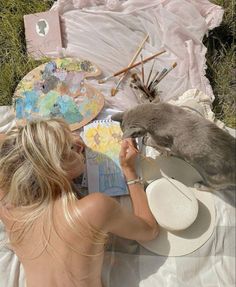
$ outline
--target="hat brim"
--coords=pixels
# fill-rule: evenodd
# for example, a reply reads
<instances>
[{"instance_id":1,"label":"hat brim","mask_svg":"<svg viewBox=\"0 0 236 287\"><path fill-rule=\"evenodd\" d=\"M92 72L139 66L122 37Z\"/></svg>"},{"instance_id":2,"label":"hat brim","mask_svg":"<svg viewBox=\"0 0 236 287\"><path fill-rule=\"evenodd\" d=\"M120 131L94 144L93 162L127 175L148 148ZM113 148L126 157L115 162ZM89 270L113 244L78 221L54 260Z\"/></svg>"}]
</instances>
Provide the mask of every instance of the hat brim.
<instances>
[{"instance_id":1,"label":"hat brim","mask_svg":"<svg viewBox=\"0 0 236 287\"><path fill-rule=\"evenodd\" d=\"M191 226L184 230L176 232L170 231L160 227L160 232L157 238L148 242L139 242L143 247L157 254L165 256L182 256L193 252L202 246L211 236L214 230L215 224L215 213L214 198L211 192L200 191L193 188L194 184L201 179L200 174L191 166L182 160L172 157L165 158L167 157L158 156L155 160L151 159L142 163L142 172L144 176L144 179L151 181L161 177L160 168L168 176L180 181L192 189L198 201L199 208L197 218Z\"/></svg>"}]
</instances>

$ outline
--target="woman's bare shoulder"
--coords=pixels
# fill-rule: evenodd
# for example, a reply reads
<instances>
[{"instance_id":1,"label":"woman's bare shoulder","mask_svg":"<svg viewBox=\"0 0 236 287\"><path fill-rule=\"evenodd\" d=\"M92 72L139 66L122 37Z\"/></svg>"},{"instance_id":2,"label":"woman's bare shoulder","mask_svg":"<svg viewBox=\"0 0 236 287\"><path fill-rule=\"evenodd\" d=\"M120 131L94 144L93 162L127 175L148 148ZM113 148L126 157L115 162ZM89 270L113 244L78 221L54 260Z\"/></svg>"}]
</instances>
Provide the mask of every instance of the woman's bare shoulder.
<instances>
[{"instance_id":1,"label":"woman's bare shoulder","mask_svg":"<svg viewBox=\"0 0 236 287\"><path fill-rule=\"evenodd\" d=\"M77 206L84 217L90 222L94 224L98 227L101 227L105 225L107 220L109 219L109 215L110 215L118 209L120 208L120 206L117 201L110 197L98 192L94 193L92 193L77 202Z\"/></svg>"},{"instance_id":2,"label":"woman's bare shoulder","mask_svg":"<svg viewBox=\"0 0 236 287\"><path fill-rule=\"evenodd\" d=\"M95 203L100 204L109 204L115 200L109 196L106 195L100 192L93 192L95 193L90 193L90 194L82 198L79 202L86 202L86 204L91 204Z\"/></svg>"}]
</instances>

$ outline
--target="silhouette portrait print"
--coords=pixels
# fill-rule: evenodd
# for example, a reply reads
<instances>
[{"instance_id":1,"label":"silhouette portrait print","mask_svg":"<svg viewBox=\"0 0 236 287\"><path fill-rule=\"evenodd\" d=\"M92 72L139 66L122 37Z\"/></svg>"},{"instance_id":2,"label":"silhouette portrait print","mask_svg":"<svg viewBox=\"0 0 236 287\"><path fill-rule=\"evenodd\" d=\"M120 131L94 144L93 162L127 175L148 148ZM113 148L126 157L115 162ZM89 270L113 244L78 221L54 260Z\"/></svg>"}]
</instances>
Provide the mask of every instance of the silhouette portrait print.
<instances>
[{"instance_id":1,"label":"silhouette portrait print","mask_svg":"<svg viewBox=\"0 0 236 287\"><path fill-rule=\"evenodd\" d=\"M45 36L48 32L49 29L47 28L49 28L47 22L44 20L39 20L37 23L37 31L40 36Z\"/></svg>"}]
</instances>

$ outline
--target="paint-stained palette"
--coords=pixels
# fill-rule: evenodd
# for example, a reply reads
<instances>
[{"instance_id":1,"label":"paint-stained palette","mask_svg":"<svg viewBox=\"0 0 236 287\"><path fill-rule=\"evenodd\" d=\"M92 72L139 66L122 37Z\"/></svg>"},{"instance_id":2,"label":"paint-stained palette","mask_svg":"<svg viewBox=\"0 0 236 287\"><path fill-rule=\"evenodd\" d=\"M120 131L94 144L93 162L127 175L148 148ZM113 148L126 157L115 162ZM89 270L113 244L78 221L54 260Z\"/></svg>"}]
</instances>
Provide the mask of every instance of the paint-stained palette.
<instances>
[{"instance_id":1,"label":"paint-stained palette","mask_svg":"<svg viewBox=\"0 0 236 287\"><path fill-rule=\"evenodd\" d=\"M62 117L69 123L71 130L74 130L80 128L95 118L104 106L104 97L99 90L84 82L84 79L90 77L95 77L101 73L97 66L87 60L81 60L70 58L63 58L59 59L56 59L39 66L26 75L19 84L14 95L14 103L17 121L20 123L44 117Z\"/></svg>"}]
</instances>

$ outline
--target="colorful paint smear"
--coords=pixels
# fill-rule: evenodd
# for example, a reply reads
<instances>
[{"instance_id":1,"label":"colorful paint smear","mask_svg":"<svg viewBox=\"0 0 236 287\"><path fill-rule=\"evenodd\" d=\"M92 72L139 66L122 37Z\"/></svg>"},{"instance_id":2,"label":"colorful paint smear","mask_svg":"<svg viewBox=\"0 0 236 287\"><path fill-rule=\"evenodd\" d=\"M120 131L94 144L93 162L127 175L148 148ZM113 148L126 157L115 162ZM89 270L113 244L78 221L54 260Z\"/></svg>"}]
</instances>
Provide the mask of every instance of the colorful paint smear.
<instances>
[{"instance_id":1,"label":"colorful paint smear","mask_svg":"<svg viewBox=\"0 0 236 287\"><path fill-rule=\"evenodd\" d=\"M14 101L17 120L31 120L43 117L63 117L69 124L73 125L73 129L79 128L95 118L102 108L104 104L104 98L100 92L88 84L83 83L85 78L100 74L100 70L88 60L81 61L70 58L64 58L51 61L38 67L25 76L18 86L15 93Z\"/></svg>"},{"instance_id":2,"label":"colorful paint smear","mask_svg":"<svg viewBox=\"0 0 236 287\"><path fill-rule=\"evenodd\" d=\"M87 177L88 175L88 188L89 192L101 192L111 196L116 196L123 195L128 193L127 187L121 170L119 162L119 154L121 146L120 145L122 134L119 123L115 122L108 120L110 121L95 121L89 124L84 127L84 140L87 146L86 151Z\"/></svg>"}]
</instances>

